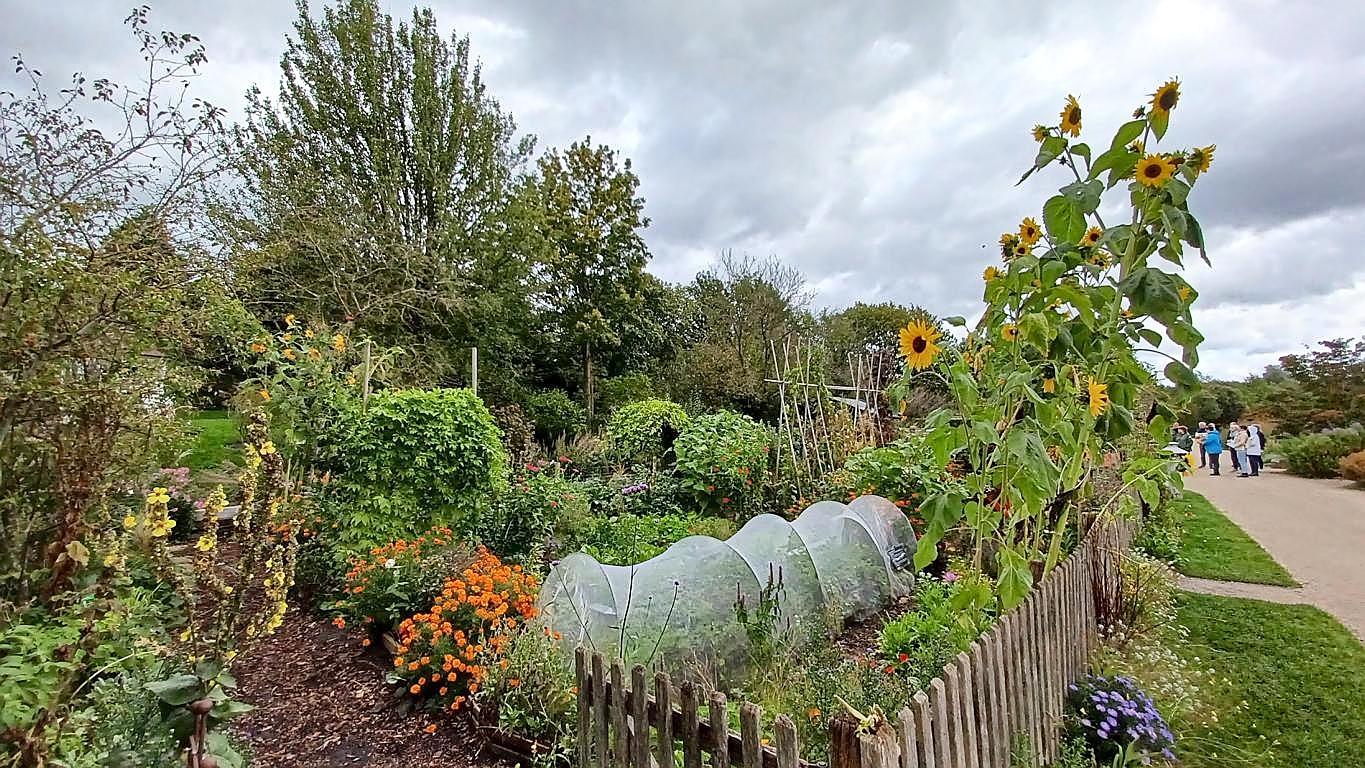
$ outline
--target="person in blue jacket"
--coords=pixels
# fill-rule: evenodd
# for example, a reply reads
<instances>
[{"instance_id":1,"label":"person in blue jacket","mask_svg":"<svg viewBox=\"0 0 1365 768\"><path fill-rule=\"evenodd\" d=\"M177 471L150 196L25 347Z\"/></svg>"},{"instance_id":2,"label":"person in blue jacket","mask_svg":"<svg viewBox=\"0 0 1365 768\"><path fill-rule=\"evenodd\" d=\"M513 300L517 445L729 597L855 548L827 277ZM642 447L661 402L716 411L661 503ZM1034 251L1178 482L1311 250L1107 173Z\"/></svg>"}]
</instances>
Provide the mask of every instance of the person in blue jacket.
<instances>
[{"instance_id":1,"label":"person in blue jacket","mask_svg":"<svg viewBox=\"0 0 1365 768\"><path fill-rule=\"evenodd\" d=\"M1207 432L1205 436L1203 445L1208 458L1208 463L1211 469L1211 476L1220 476L1220 465L1219 461L1223 448L1222 438L1215 423L1209 423Z\"/></svg>"}]
</instances>

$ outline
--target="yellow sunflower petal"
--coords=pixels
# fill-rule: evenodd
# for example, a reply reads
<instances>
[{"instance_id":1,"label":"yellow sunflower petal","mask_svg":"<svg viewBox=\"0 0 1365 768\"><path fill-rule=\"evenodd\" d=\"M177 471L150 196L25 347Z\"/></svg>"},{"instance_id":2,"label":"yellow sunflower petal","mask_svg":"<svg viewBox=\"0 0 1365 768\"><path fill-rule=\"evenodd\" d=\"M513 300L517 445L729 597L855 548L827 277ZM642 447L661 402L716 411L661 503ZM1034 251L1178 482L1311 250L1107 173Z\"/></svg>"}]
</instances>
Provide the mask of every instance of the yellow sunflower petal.
<instances>
[{"instance_id":1,"label":"yellow sunflower petal","mask_svg":"<svg viewBox=\"0 0 1365 768\"><path fill-rule=\"evenodd\" d=\"M1089 410L1092 416L1098 417L1104 413L1108 408L1110 402L1107 390L1107 385L1092 378L1088 378L1087 387L1087 392L1089 403Z\"/></svg>"},{"instance_id":2,"label":"yellow sunflower petal","mask_svg":"<svg viewBox=\"0 0 1365 768\"><path fill-rule=\"evenodd\" d=\"M941 333L930 323L918 319L912 321L899 331L900 350L908 365L915 370L921 370L930 367L942 350L936 342L941 338Z\"/></svg>"},{"instance_id":3,"label":"yellow sunflower petal","mask_svg":"<svg viewBox=\"0 0 1365 768\"><path fill-rule=\"evenodd\" d=\"M1156 188L1164 186L1170 179L1174 171L1175 167L1166 156L1156 154L1149 154L1140 159L1135 168L1135 177L1139 183L1149 187Z\"/></svg>"},{"instance_id":4,"label":"yellow sunflower petal","mask_svg":"<svg viewBox=\"0 0 1365 768\"><path fill-rule=\"evenodd\" d=\"M1074 95L1068 95L1065 105L1060 114L1061 122L1059 128L1060 132L1074 137L1079 136L1081 129L1081 109Z\"/></svg>"},{"instance_id":5,"label":"yellow sunflower petal","mask_svg":"<svg viewBox=\"0 0 1365 768\"><path fill-rule=\"evenodd\" d=\"M1151 99L1151 109L1154 114L1162 114L1169 113L1177 104L1180 96L1178 79L1171 79L1156 90Z\"/></svg>"}]
</instances>

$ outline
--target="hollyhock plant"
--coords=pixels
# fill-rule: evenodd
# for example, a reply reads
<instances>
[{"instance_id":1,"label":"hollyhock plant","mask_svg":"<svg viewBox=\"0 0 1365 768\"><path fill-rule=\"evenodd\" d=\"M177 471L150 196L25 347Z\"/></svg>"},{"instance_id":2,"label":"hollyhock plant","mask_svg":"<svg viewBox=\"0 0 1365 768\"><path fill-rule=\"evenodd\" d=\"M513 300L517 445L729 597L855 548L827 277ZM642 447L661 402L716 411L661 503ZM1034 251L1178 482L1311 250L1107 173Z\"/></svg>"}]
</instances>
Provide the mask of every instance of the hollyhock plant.
<instances>
[{"instance_id":1,"label":"hollyhock plant","mask_svg":"<svg viewBox=\"0 0 1365 768\"><path fill-rule=\"evenodd\" d=\"M1068 687L1068 703L1070 711L1070 728L1083 736L1100 761L1109 761L1117 754L1137 755L1145 766L1156 760L1174 761L1174 737L1152 700L1129 676L1105 677L1092 675Z\"/></svg>"}]
</instances>

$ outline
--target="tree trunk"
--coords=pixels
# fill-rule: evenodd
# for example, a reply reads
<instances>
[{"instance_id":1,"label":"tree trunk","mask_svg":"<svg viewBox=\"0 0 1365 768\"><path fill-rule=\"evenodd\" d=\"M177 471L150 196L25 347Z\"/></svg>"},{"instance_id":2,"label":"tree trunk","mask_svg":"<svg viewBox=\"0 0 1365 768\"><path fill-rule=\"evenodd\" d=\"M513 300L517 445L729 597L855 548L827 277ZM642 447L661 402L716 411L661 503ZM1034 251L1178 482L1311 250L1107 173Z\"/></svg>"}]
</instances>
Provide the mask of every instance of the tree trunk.
<instances>
[{"instance_id":1,"label":"tree trunk","mask_svg":"<svg viewBox=\"0 0 1365 768\"><path fill-rule=\"evenodd\" d=\"M595 400L592 350L590 342L585 342L585 397L589 428L595 427Z\"/></svg>"}]
</instances>

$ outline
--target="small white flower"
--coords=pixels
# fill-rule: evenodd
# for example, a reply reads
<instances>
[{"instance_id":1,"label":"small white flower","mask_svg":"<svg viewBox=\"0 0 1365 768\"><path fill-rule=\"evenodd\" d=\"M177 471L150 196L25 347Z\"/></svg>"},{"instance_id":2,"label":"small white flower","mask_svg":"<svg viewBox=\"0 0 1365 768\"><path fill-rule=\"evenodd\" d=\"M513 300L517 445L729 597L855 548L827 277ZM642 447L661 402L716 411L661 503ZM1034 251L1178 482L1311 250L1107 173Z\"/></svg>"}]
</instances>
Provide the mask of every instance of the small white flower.
<instances>
[{"instance_id":1,"label":"small white flower","mask_svg":"<svg viewBox=\"0 0 1365 768\"><path fill-rule=\"evenodd\" d=\"M392 569L396 567L396 562L394 558L390 558L385 561L384 566L389 569Z\"/></svg>"}]
</instances>

